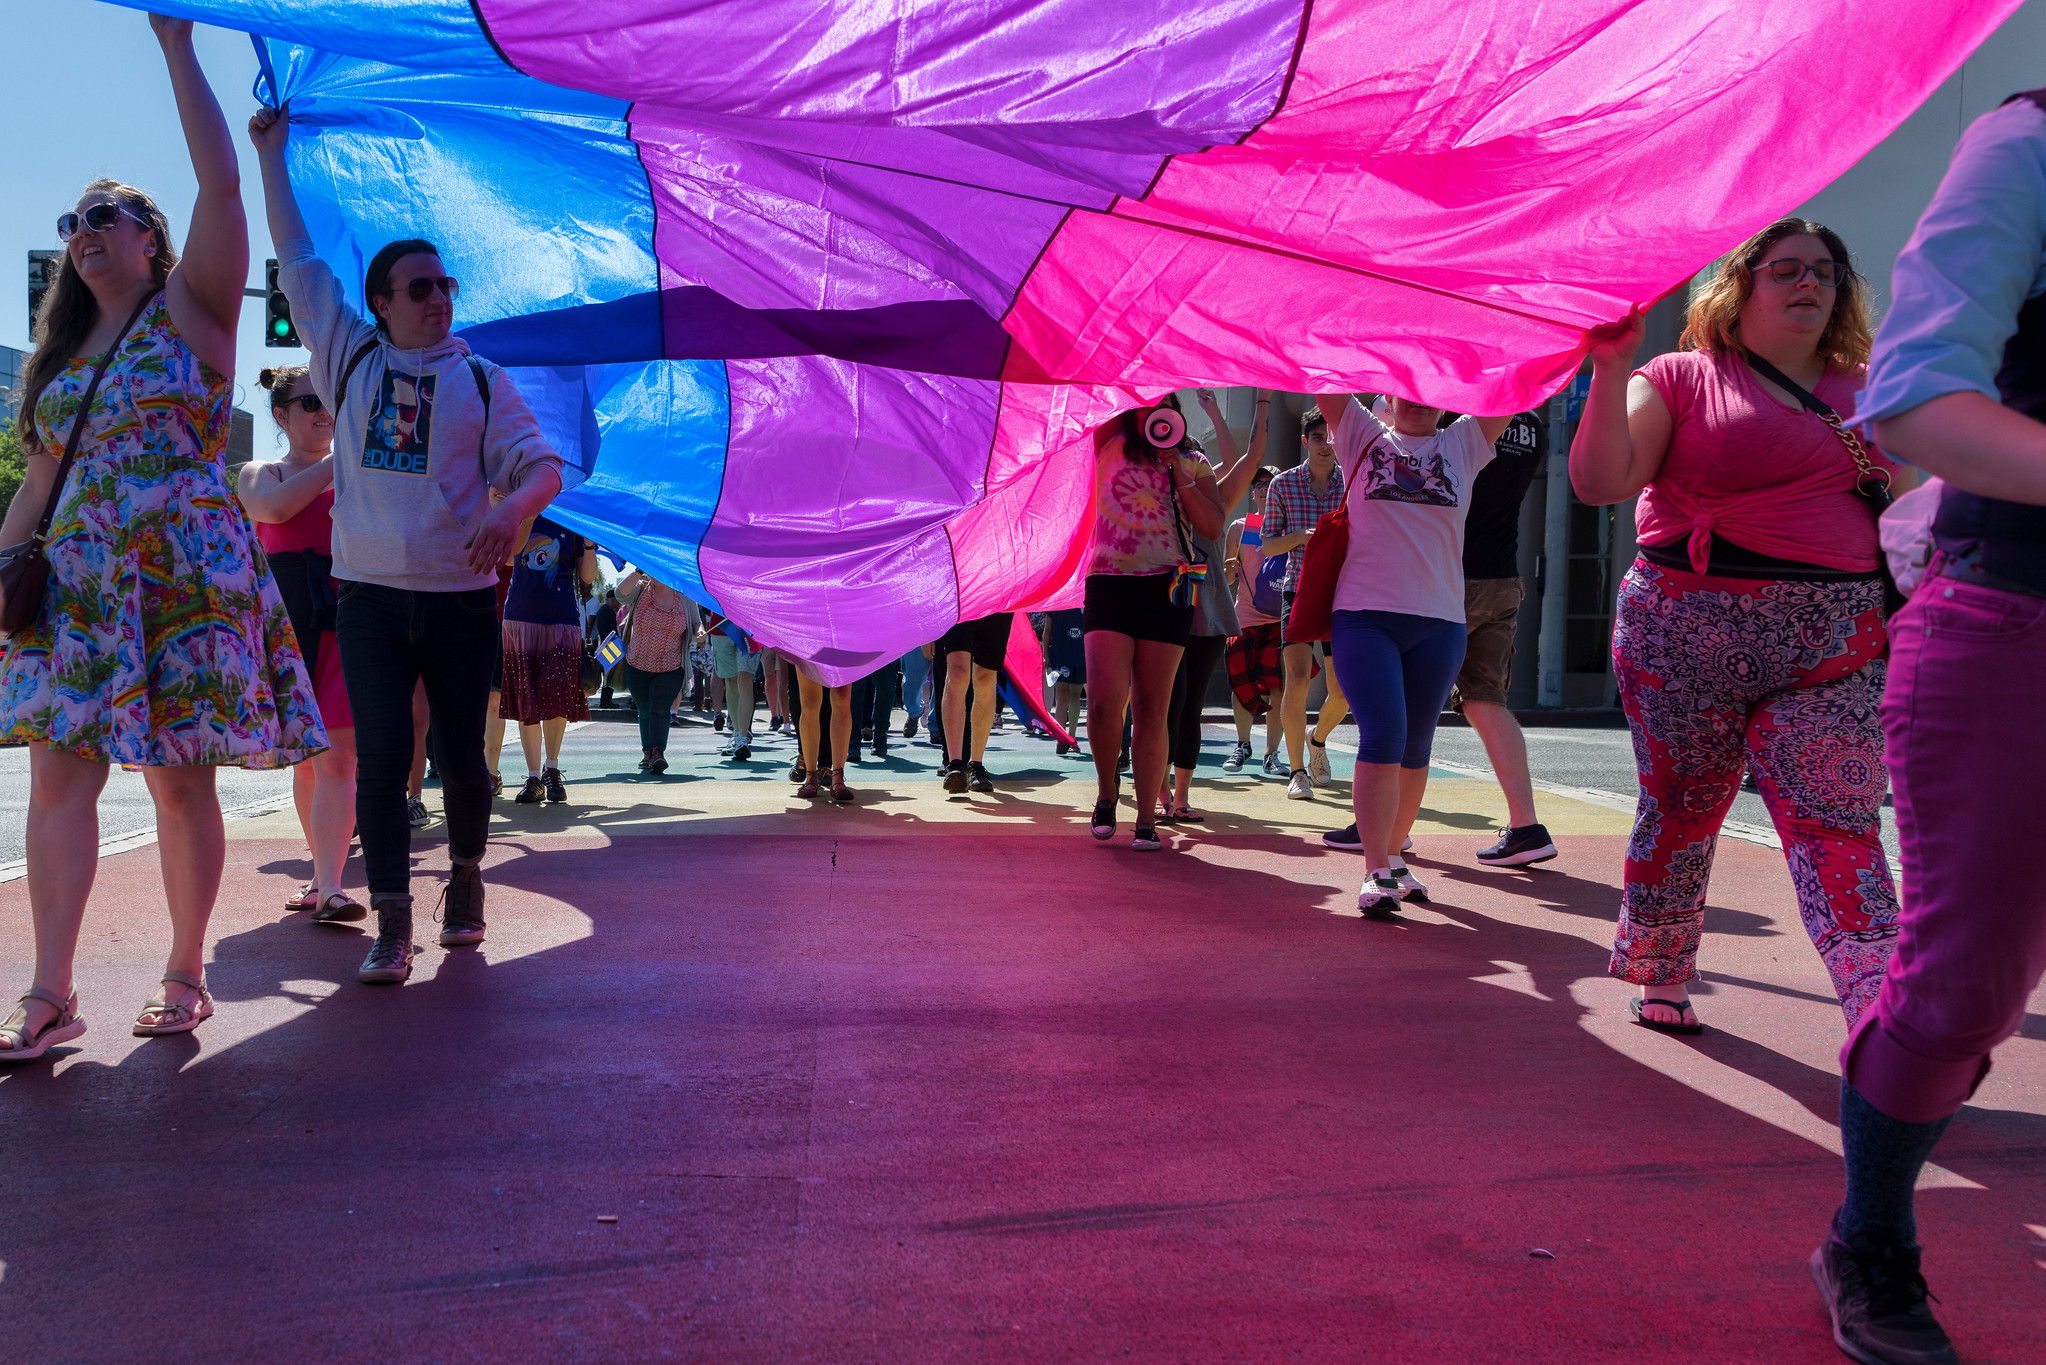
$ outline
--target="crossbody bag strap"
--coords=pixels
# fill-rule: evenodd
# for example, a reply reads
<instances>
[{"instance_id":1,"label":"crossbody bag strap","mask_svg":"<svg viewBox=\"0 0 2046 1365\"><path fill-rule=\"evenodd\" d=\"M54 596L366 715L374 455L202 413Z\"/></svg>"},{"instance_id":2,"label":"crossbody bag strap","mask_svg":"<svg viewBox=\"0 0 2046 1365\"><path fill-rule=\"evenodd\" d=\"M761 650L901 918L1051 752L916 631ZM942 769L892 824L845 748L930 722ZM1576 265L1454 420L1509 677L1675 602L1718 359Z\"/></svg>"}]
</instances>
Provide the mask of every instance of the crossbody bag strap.
<instances>
[{"instance_id":1,"label":"crossbody bag strap","mask_svg":"<svg viewBox=\"0 0 2046 1365\"><path fill-rule=\"evenodd\" d=\"M1860 436L1846 427L1834 409L1790 378L1772 363L1750 351L1743 350L1743 354L1751 369L1793 395L1805 409L1826 423L1845 446L1857 469L1856 490L1866 497L1888 496L1892 480L1890 472L1875 463L1873 456Z\"/></svg>"},{"instance_id":2,"label":"crossbody bag strap","mask_svg":"<svg viewBox=\"0 0 2046 1365\"><path fill-rule=\"evenodd\" d=\"M74 465L93 403L103 379L113 360L125 344L135 325L152 302L160 296L161 290L153 290L138 303L116 339L102 356L91 377L60 461L54 482L33 536L38 543L44 540L51 526L69 473Z\"/></svg>"},{"instance_id":3,"label":"crossbody bag strap","mask_svg":"<svg viewBox=\"0 0 2046 1365\"><path fill-rule=\"evenodd\" d=\"M478 391L483 410L483 419L479 432L478 461L484 487L488 491L491 482L488 474L487 463L488 432L491 412L491 391L490 382L482 361L471 354L466 360Z\"/></svg>"},{"instance_id":4,"label":"crossbody bag strap","mask_svg":"<svg viewBox=\"0 0 2046 1365\"><path fill-rule=\"evenodd\" d=\"M352 355L346 363L340 375L334 400L334 410L337 415L345 404L351 376L360 365L379 344L379 339L373 338L361 345Z\"/></svg>"},{"instance_id":5,"label":"crossbody bag strap","mask_svg":"<svg viewBox=\"0 0 2046 1365\"><path fill-rule=\"evenodd\" d=\"M1168 466L1164 471L1167 477L1169 498L1173 509L1176 535L1184 563L1189 566L1202 562L1193 553L1178 495L1178 487L1175 467ZM1175 462L1183 458L1178 451L1173 451L1168 458Z\"/></svg>"}]
</instances>

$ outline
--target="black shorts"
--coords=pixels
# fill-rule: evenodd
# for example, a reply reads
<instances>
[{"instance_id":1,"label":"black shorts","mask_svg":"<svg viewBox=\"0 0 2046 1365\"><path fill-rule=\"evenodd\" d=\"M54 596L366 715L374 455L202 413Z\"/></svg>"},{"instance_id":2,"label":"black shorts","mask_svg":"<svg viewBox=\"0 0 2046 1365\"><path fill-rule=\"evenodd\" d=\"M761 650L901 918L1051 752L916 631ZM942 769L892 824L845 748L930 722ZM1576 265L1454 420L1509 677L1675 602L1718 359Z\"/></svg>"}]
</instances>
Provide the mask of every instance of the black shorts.
<instances>
[{"instance_id":1,"label":"black shorts","mask_svg":"<svg viewBox=\"0 0 2046 1365\"><path fill-rule=\"evenodd\" d=\"M1184 646L1190 638L1195 610L1192 606L1176 606L1169 600L1173 573L1169 571L1159 574L1138 576L1095 574L1086 577L1083 616L1084 629L1088 632L1104 631L1126 635L1136 640ZM1212 584L1203 590L1215 590Z\"/></svg>"},{"instance_id":2,"label":"black shorts","mask_svg":"<svg viewBox=\"0 0 2046 1365\"><path fill-rule=\"evenodd\" d=\"M958 652L969 652L975 667L998 671L1005 661L1012 627L1013 612L1002 612L976 619L957 623L944 634L935 647L936 660L941 668L948 654Z\"/></svg>"}]
</instances>

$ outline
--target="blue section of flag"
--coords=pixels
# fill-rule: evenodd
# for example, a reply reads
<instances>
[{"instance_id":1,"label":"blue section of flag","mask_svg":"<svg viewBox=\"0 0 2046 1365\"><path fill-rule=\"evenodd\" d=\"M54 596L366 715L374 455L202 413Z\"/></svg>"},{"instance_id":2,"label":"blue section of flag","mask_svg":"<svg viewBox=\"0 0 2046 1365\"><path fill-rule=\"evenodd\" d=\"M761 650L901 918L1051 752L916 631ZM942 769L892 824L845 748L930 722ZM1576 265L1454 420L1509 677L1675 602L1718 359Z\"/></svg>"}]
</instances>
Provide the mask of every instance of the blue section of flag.
<instances>
[{"instance_id":1,"label":"blue section of flag","mask_svg":"<svg viewBox=\"0 0 2046 1365\"><path fill-rule=\"evenodd\" d=\"M318 251L357 297L369 258L386 242L413 236L433 241L463 287L456 322L477 353L507 366L565 464L567 490L549 514L705 605L718 605L702 581L697 550L717 508L729 436L729 397L721 361L639 359L663 354L658 309L630 304L618 318L646 335L620 339L611 354L636 357L624 363L595 364L586 327L549 328L549 315L584 318L597 306L659 297L660 274L653 249L655 212L622 101L538 82L468 51L448 70L423 70L259 39L276 98L290 102L292 179ZM455 41L448 5L362 4L419 41ZM295 8L308 32L354 14L360 1L308 0Z\"/></svg>"},{"instance_id":2,"label":"blue section of flag","mask_svg":"<svg viewBox=\"0 0 2046 1365\"><path fill-rule=\"evenodd\" d=\"M603 670L608 671L617 666L624 658L625 646L620 634L614 631L606 636L596 649L596 657Z\"/></svg>"}]
</instances>

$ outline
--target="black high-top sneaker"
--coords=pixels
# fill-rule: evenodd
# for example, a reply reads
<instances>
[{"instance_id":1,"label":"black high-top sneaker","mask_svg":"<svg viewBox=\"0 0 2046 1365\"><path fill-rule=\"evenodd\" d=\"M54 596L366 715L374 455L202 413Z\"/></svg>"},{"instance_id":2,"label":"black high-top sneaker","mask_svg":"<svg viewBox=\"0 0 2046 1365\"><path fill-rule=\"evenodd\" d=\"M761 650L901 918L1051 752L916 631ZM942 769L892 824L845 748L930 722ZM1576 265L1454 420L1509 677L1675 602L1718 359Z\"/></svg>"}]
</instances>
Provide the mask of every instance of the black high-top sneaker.
<instances>
[{"instance_id":1,"label":"black high-top sneaker","mask_svg":"<svg viewBox=\"0 0 2046 1365\"><path fill-rule=\"evenodd\" d=\"M359 972L359 980L366 984L394 984L403 982L409 977L416 948L412 941L412 917L413 897L407 895L372 895L372 907L378 920L378 934Z\"/></svg>"},{"instance_id":2,"label":"black high-top sneaker","mask_svg":"<svg viewBox=\"0 0 2046 1365\"><path fill-rule=\"evenodd\" d=\"M437 942L442 946L456 946L480 943L485 937L484 899L485 889L479 862L453 865L448 881L443 888L440 917L442 926Z\"/></svg>"}]
</instances>

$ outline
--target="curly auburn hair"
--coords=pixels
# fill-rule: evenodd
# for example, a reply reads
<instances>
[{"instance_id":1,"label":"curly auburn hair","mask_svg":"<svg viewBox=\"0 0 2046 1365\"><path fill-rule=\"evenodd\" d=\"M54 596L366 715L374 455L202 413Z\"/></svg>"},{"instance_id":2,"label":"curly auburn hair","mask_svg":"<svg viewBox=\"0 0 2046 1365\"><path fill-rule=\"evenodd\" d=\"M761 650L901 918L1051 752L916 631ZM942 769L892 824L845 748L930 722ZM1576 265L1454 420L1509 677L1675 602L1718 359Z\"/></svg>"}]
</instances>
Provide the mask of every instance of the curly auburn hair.
<instances>
[{"instance_id":1,"label":"curly auburn hair","mask_svg":"<svg viewBox=\"0 0 2046 1365\"><path fill-rule=\"evenodd\" d=\"M1853 269L1851 256L1842 238L1829 227L1806 219L1787 217L1770 224L1724 258L1715 277L1690 300L1679 347L1715 353L1737 349L1740 312L1754 291L1755 271L1767 260L1769 251L1786 238L1805 234L1822 240L1833 260L1848 268L1835 291L1833 311L1817 345L1818 356L1831 368L1853 372L1866 367L1873 343L1866 289L1862 276Z\"/></svg>"}]
</instances>

